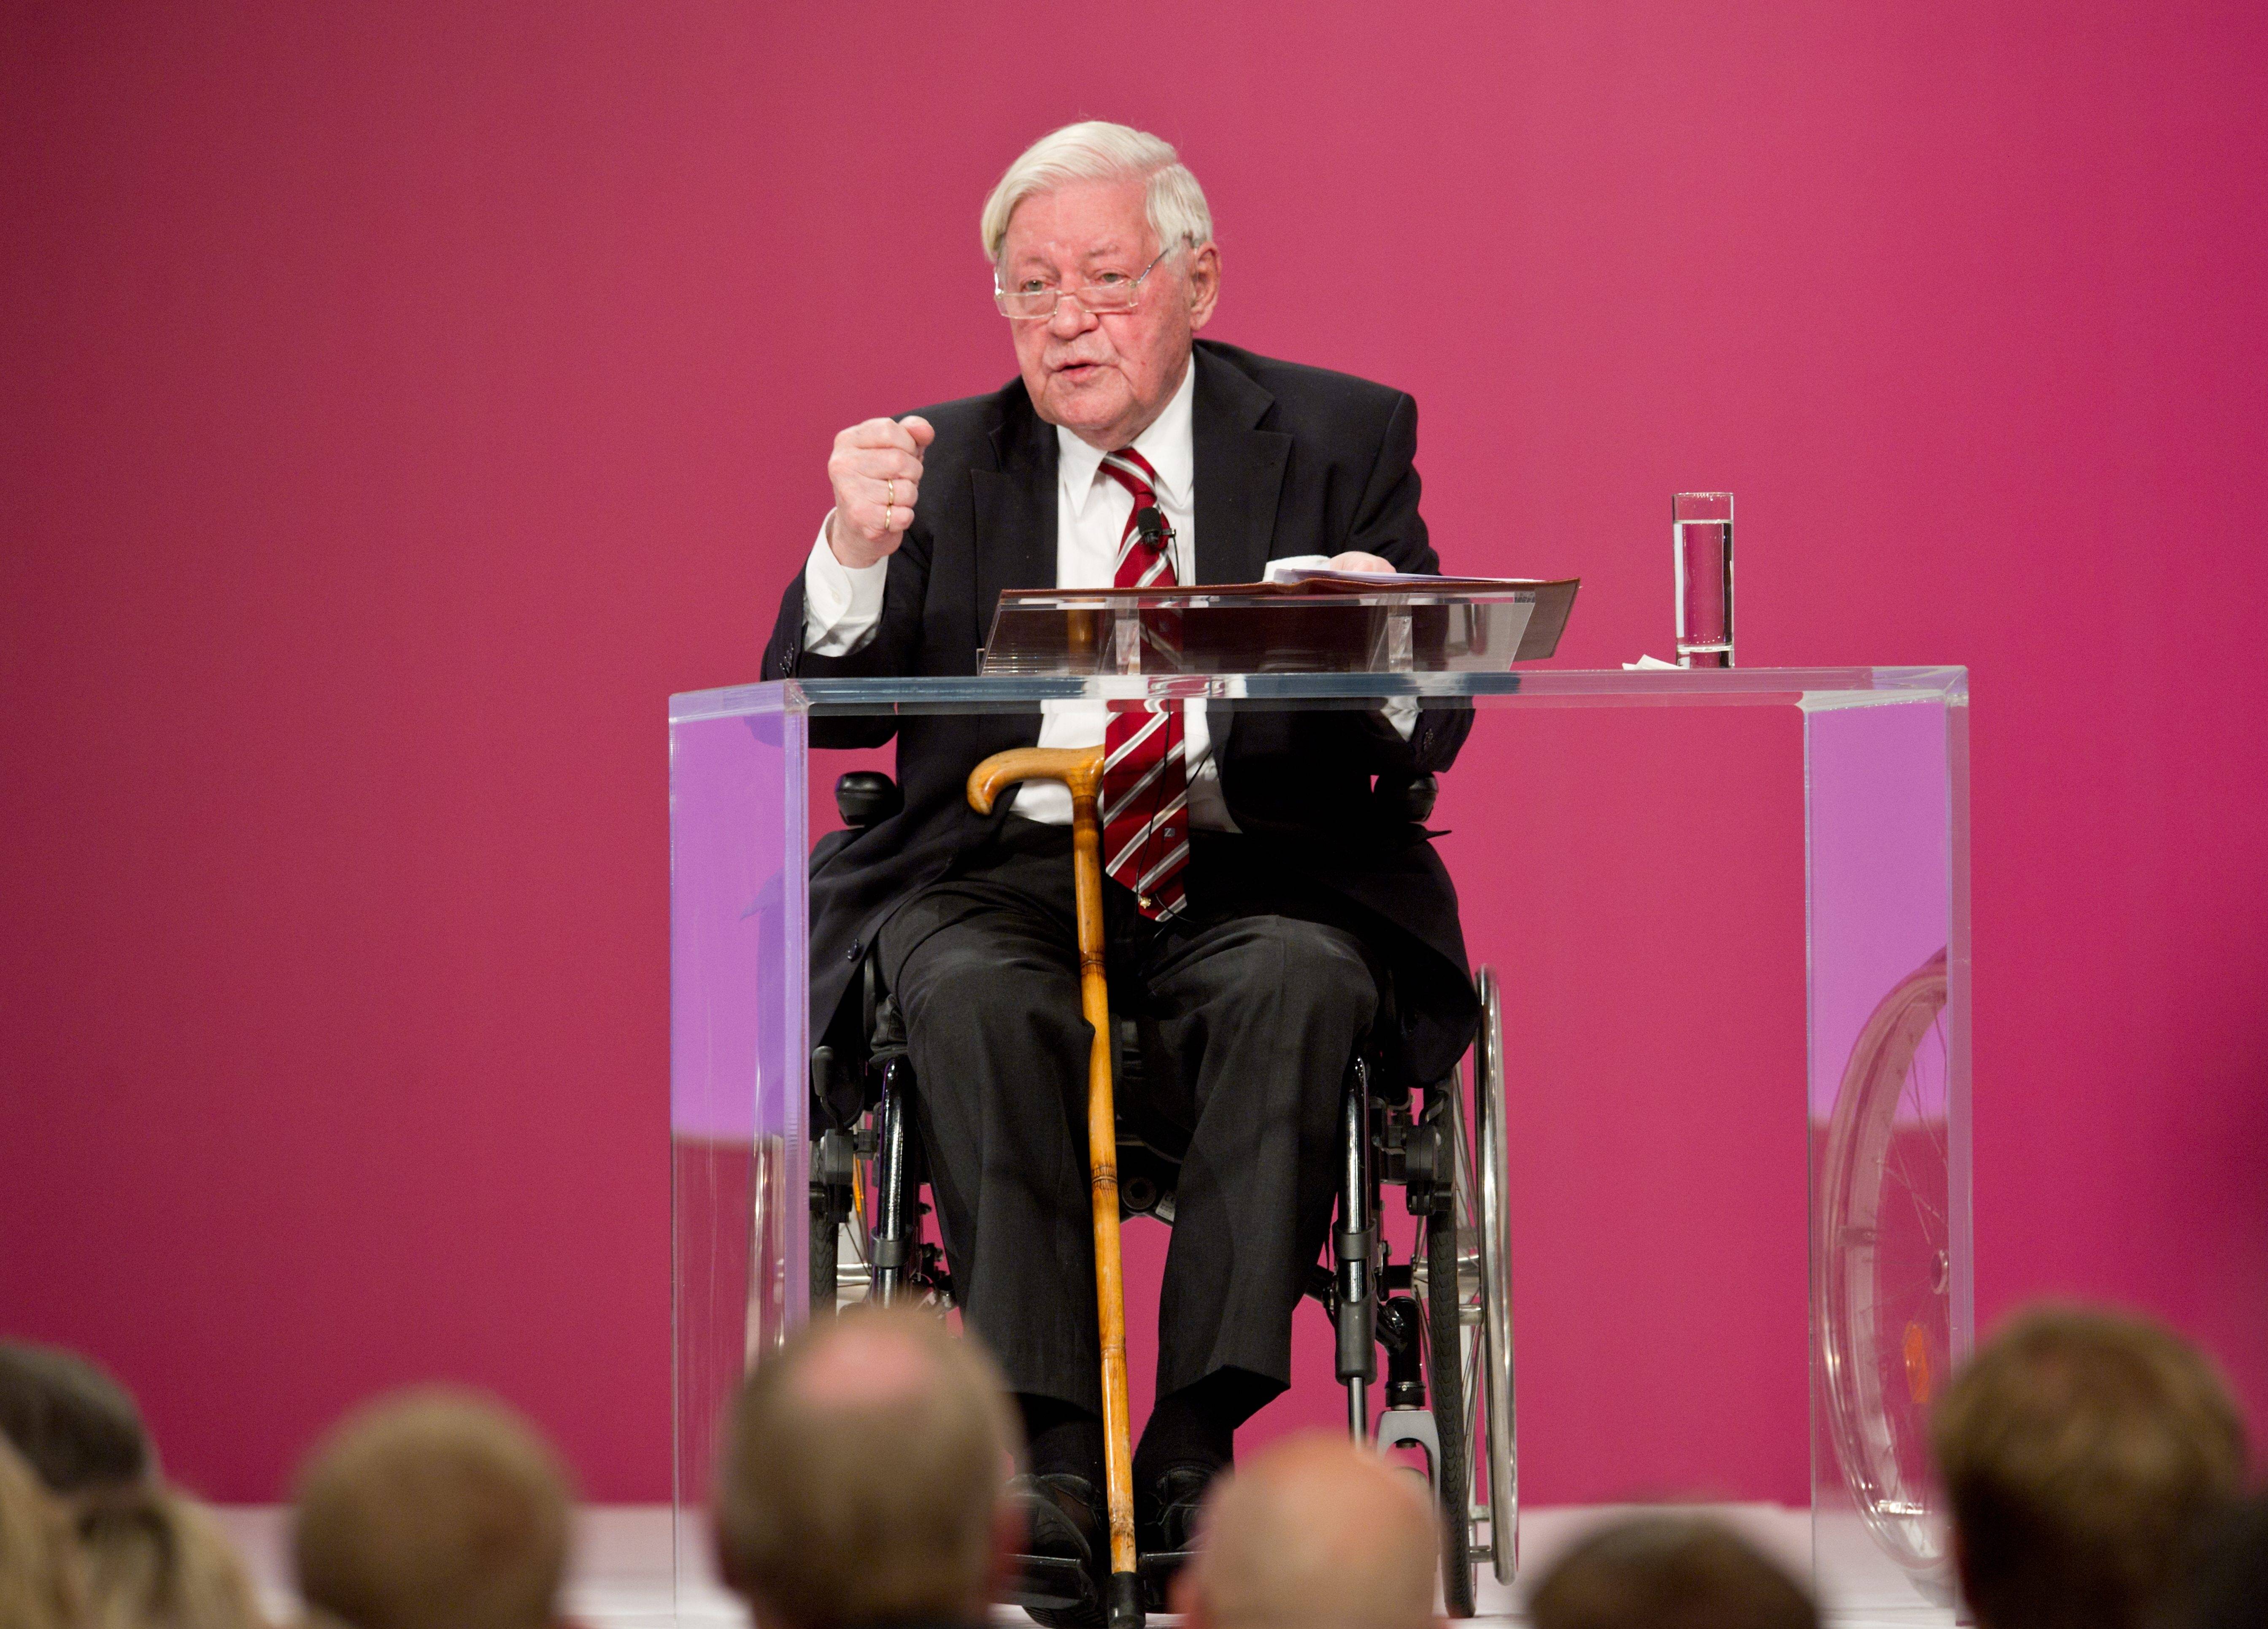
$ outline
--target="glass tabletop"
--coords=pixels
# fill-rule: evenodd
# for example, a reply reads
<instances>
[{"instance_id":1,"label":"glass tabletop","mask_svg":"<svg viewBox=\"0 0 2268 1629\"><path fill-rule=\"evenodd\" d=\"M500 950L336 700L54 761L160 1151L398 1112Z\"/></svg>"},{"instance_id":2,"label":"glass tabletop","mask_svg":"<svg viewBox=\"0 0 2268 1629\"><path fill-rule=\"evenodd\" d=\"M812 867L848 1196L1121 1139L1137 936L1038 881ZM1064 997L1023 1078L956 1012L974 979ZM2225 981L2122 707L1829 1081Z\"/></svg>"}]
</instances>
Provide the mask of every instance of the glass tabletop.
<instances>
[{"instance_id":1,"label":"glass tabletop","mask_svg":"<svg viewBox=\"0 0 2268 1629\"><path fill-rule=\"evenodd\" d=\"M671 721L788 711L835 715L888 712L1028 713L1049 701L1164 699L1221 701L1248 707L1362 708L1398 697L1464 701L1474 706L1794 706L1815 710L1929 701L1965 706L1969 674L1962 665L1942 666L1613 670L1538 669L1516 671L1179 673L799 679L683 693L671 697Z\"/></svg>"}]
</instances>

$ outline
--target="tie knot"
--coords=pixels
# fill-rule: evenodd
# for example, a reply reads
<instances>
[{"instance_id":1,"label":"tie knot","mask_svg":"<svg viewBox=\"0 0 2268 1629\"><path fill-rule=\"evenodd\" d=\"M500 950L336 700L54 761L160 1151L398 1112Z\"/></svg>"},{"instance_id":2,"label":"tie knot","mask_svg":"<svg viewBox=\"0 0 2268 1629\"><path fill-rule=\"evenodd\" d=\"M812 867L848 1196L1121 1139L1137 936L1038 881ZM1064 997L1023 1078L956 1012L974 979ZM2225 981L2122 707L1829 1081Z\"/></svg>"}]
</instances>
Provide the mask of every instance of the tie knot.
<instances>
[{"instance_id":1,"label":"tie knot","mask_svg":"<svg viewBox=\"0 0 2268 1629\"><path fill-rule=\"evenodd\" d=\"M1101 470L1117 481L1134 495L1138 508L1154 501L1155 471L1144 456L1130 447L1107 453L1101 461Z\"/></svg>"}]
</instances>

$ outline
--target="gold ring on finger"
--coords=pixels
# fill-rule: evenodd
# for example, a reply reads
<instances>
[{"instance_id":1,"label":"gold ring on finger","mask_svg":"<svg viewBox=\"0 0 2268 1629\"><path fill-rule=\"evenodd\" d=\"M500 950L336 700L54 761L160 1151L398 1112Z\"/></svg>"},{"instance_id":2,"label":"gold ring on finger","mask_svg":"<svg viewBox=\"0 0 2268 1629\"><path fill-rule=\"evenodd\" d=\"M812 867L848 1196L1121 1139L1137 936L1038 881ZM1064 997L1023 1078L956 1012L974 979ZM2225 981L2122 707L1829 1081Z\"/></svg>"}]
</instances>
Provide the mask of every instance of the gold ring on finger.
<instances>
[{"instance_id":1,"label":"gold ring on finger","mask_svg":"<svg viewBox=\"0 0 2268 1629\"><path fill-rule=\"evenodd\" d=\"M886 513L891 508L895 507L895 479L886 481Z\"/></svg>"}]
</instances>

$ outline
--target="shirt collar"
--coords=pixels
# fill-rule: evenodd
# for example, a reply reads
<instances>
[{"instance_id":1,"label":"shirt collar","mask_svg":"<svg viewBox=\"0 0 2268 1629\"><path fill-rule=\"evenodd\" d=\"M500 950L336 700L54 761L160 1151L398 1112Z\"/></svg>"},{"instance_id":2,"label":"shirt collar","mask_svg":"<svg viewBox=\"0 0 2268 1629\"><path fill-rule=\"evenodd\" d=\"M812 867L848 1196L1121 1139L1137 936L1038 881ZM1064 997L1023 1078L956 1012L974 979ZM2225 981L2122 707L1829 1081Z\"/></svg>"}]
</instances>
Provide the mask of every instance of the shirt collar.
<instances>
[{"instance_id":1,"label":"shirt collar","mask_svg":"<svg viewBox=\"0 0 2268 1629\"><path fill-rule=\"evenodd\" d=\"M1156 420L1136 438L1133 444L1156 472L1155 488L1164 503L1185 511L1192 507L1194 462L1192 431L1195 356L1192 353L1182 383ZM1057 426L1060 477L1075 516L1082 517L1089 495L1095 489L1102 452L1063 427Z\"/></svg>"}]
</instances>

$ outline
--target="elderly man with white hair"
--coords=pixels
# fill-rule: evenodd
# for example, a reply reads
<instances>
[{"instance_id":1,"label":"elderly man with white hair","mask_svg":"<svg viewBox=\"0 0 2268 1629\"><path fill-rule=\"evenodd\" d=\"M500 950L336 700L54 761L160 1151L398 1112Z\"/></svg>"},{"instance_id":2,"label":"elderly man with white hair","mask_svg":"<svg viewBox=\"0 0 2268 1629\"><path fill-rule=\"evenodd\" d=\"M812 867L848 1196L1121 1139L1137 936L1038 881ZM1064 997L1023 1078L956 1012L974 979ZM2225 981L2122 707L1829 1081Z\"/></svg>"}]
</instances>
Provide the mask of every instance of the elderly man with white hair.
<instances>
[{"instance_id":1,"label":"elderly man with white hair","mask_svg":"<svg viewBox=\"0 0 2268 1629\"><path fill-rule=\"evenodd\" d=\"M1401 791L1452 760L1470 723L1457 708L1270 712L1200 702L811 721L814 746L878 746L895 734L902 812L819 847L811 886L814 1033L858 1023L853 976L870 955L904 1015L917 1083L916 1112L960 1303L998 1357L1023 1414L1032 1472L1020 1485L1036 1553L1102 1572L1101 1393L1084 1121L1089 1030L1080 1016L1066 791L1034 782L981 818L963 800L968 770L995 751L1108 744L1105 906L1115 1010L1135 1020L1141 1050L1120 1100L1121 1117L1183 1161L1160 1315L1158 1400L1134 1460L1138 1534L1147 1553L1182 1553L1206 1484L1231 1461L1234 1428L1289 1383L1290 1322L1330 1223L1340 1082L1365 1037L1406 1080L1438 1079L1463 1051L1476 1016L1453 887ZM785 597L764 658L765 677L970 674L1002 589L1257 581L1272 561L1430 574L1439 569L1418 508L1414 402L1399 390L1197 340L1221 297L1221 259L1203 191L1166 142L1123 126L1089 121L1046 136L1011 165L983 208L982 237L1020 372L1001 390L843 430L828 463L835 504Z\"/></svg>"}]
</instances>

